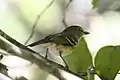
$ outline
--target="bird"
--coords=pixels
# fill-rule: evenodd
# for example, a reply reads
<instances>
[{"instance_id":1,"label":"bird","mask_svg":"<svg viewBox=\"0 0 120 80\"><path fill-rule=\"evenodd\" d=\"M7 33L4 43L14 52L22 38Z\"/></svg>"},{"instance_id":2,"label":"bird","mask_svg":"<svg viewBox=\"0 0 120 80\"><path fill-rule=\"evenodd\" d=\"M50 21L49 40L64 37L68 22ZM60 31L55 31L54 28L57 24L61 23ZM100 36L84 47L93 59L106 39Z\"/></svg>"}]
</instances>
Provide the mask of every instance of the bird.
<instances>
[{"instance_id":1,"label":"bird","mask_svg":"<svg viewBox=\"0 0 120 80\"><path fill-rule=\"evenodd\" d=\"M66 29L59 33L58 33L51 35L48 36L42 39L32 43L26 46L28 46L33 47L40 44L49 43L54 43L58 45L71 46L76 46L77 45L80 38L84 35L89 34L89 32L83 30L83 28L79 26L74 25L74 26L67 27Z\"/></svg>"},{"instance_id":2,"label":"bird","mask_svg":"<svg viewBox=\"0 0 120 80\"><path fill-rule=\"evenodd\" d=\"M90 33L88 32L83 30L83 28L79 26L75 25L72 25L68 27L62 31L62 32L47 36L46 37L42 39L27 45L27 46L32 47L36 46L40 44L50 43L51 44L55 44L57 49L59 52L60 57L61 57L65 64L67 68L68 68L67 64L61 54L64 53L71 53L74 48L78 43L80 39L83 35L86 35ZM47 58L47 54L46 52L46 56Z\"/></svg>"}]
</instances>

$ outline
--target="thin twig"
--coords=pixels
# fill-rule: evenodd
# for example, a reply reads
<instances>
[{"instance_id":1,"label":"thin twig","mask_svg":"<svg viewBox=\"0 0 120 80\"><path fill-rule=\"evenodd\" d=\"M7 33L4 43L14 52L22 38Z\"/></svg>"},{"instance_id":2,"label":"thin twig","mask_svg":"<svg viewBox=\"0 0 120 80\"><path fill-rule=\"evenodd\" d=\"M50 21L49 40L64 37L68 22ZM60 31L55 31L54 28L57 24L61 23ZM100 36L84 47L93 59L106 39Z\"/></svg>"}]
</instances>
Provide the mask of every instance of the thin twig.
<instances>
[{"instance_id":1,"label":"thin twig","mask_svg":"<svg viewBox=\"0 0 120 80\"><path fill-rule=\"evenodd\" d=\"M48 57L49 50L48 52L49 48L48 49L47 47L46 52L45 58L47 59Z\"/></svg>"},{"instance_id":2,"label":"thin twig","mask_svg":"<svg viewBox=\"0 0 120 80\"><path fill-rule=\"evenodd\" d=\"M71 0L69 0L69 1L64 10L63 19L63 21L62 21L65 26L66 28L67 26L65 19L65 16L66 10L71 2L73 1Z\"/></svg>"},{"instance_id":3,"label":"thin twig","mask_svg":"<svg viewBox=\"0 0 120 80\"><path fill-rule=\"evenodd\" d=\"M36 24L37 24L40 18L47 9L52 5L55 0L52 0L48 6L38 15L32 28L32 32L28 39L27 40L24 44L25 46L33 36L35 31Z\"/></svg>"}]
</instances>

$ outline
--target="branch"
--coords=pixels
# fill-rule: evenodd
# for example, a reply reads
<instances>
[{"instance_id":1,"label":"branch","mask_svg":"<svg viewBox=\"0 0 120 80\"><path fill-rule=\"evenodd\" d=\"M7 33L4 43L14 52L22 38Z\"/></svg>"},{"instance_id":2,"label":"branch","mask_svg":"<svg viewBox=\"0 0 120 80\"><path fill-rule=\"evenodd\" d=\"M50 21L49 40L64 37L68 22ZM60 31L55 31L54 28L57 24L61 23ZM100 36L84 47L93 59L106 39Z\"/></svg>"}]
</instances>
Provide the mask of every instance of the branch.
<instances>
[{"instance_id":1,"label":"branch","mask_svg":"<svg viewBox=\"0 0 120 80\"><path fill-rule=\"evenodd\" d=\"M75 73L74 73L69 70L65 68L61 65L46 59L47 58L45 58L38 53L32 50L21 44L6 34L1 30L0 31L0 36L1 34L0 41L0 45L3 45L1 46L0 47L1 49L11 54L12 55L17 56L21 58L25 59L31 62L36 64L39 68L46 71L50 73L56 77L60 80L68 80L68 77L69 76L71 76L74 78L72 79L79 80L83 80L80 76ZM67 76L63 76L66 74L69 75Z\"/></svg>"},{"instance_id":2,"label":"branch","mask_svg":"<svg viewBox=\"0 0 120 80\"><path fill-rule=\"evenodd\" d=\"M67 9L69 5L73 0L69 0L69 1L66 6L64 10L63 19L62 21L65 26L66 28L67 26L65 19L65 14Z\"/></svg>"},{"instance_id":3,"label":"branch","mask_svg":"<svg viewBox=\"0 0 120 80\"><path fill-rule=\"evenodd\" d=\"M3 64L0 62L0 73L13 80L8 74L8 71L7 73L8 69L7 66Z\"/></svg>"},{"instance_id":4,"label":"branch","mask_svg":"<svg viewBox=\"0 0 120 80\"><path fill-rule=\"evenodd\" d=\"M45 7L45 9L38 15L32 28L32 33L31 34L25 43L25 46L31 38L32 38L35 31L36 24L37 24L40 18L47 9L52 5L55 0L53 0L47 5L49 6Z\"/></svg>"},{"instance_id":5,"label":"branch","mask_svg":"<svg viewBox=\"0 0 120 80\"><path fill-rule=\"evenodd\" d=\"M14 15L19 16L20 16L19 20L20 19L22 23L24 23L25 26L30 26L30 22L24 18L24 15L21 10L19 6L14 3L10 2L9 3L9 8ZM51 6L55 1L56 0L51 0L51 2L46 6L45 7L40 13L38 13L37 17L32 27L30 36L28 38L24 44L25 45L28 43L33 36L34 35L36 26L38 22L41 17L45 12L47 9L48 11L49 6L50 8Z\"/></svg>"}]
</instances>

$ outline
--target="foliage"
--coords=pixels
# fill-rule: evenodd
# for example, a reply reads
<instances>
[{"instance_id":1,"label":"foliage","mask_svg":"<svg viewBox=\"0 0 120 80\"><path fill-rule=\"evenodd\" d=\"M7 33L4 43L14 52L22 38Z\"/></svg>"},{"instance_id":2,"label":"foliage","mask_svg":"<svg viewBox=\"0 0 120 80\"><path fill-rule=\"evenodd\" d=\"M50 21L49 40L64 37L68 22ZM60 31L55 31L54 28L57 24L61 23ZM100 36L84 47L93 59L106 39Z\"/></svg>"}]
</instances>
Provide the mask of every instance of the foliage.
<instances>
[{"instance_id":1,"label":"foliage","mask_svg":"<svg viewBox=\"0 0 120 80\"><path fill-rule=\"evenodd\" d=\"M79 42L75 49L74 50L71 54L64 57L67 62L69 67L71 71L78 72L83 72L83 73L87 71L88 67L92 65L92 58L89 51L87 47L87 45L83 37Z\"/></svg>"},{"instance_id":2,"label":"foliage","mask_svg":"<svg viewBox=\"0 0 120 80\"><path fill-rule=\"evenodd\" d=\"M100 0L93 0L92 5L93 3L93 7L94 9L97 5L99 1Z\"/></svg>"},{"instance_id":3,"label":"foliage","mask_svg":"<svg viewBox=\"0 0 120 80\"><path fill-rule=\"evenodd\" d=\"M120 59L120 46L108 46L101 48L98 52L96 56L94 61L95 65L95 72L98 72L93 74L97 74L102 80L114 80L116 76L117 75L120 68L120 63L119 65ZM68 64L71 71L76 72L87 72L88 69L92 64L93 66L92 62L92 58L89 51L87 47L87 45L84 39L85 38L82 38L79 43L76 47L72 54L68 55L64 57Z\"/></svg>"},{"instance_id":4,"label":"foliage","mask_svg":"<svg viewBox=\"0 0 120 80\"><path fill-rule=\"evenodd\" d=\"M120 62L119 64L120 60L120 46L108 46L101 48L98 52L95 59L95 67L98 73L101 78L101 79L108 80L114 80L116 75L117 75L118 72L120 68Z\"/></svg>"}]
</instances>

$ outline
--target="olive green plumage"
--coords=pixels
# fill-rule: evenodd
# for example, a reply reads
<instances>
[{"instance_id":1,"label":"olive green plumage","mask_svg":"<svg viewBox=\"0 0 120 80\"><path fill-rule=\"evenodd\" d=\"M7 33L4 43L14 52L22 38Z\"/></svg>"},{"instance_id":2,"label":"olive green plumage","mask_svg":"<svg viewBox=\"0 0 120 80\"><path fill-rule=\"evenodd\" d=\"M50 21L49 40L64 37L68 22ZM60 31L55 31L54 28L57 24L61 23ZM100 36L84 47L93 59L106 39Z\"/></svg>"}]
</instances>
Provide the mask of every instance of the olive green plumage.
<instances>
[{"instance_id":1,"label":"olive green plumage","mask_svg":"<svg viewBox=\"0 0 120 80\"><path fill-rule=\"evenodd\" d=\"M28 46L32 47L40 44L48 43L52 42L50 43L54 43L58 45L69 46L76 46L80 38L84 35L89 34L89 33L85 31L79 26L71 26L65 29L65 30L61 32L56 34L50 35L46 37L45 38L33 43L29 44Z\"/></svg>"}]
</instances>

